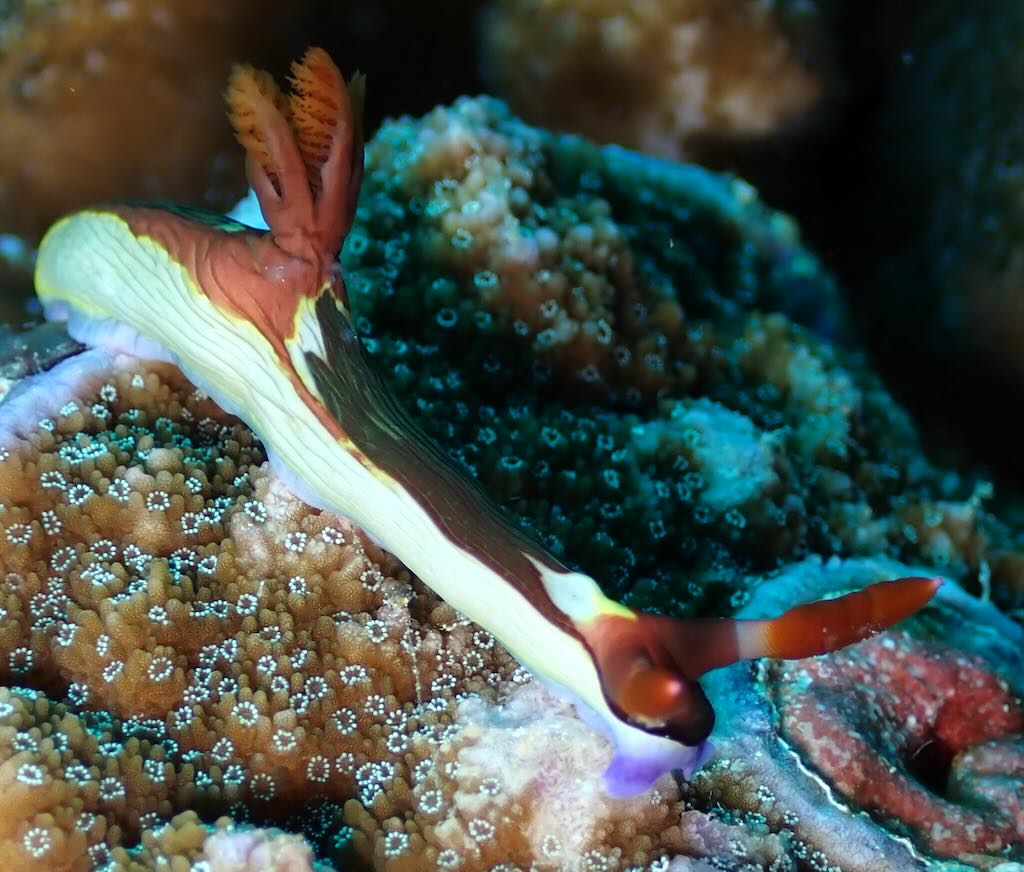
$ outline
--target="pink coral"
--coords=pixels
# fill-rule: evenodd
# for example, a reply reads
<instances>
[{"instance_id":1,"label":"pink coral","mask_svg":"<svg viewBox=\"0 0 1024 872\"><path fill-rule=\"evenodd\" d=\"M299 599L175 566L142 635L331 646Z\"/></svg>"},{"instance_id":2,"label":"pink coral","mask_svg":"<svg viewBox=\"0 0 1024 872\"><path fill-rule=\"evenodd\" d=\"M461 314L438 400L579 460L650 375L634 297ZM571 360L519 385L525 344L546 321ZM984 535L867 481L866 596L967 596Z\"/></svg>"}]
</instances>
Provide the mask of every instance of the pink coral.
<instances>
[{"instance_id":1,"label":"pink coral","mask_svg":"<svg viewBox=\"0 0 1024 872\"><path fill-rule=\"evenodd\" d=\"M1019 745L1024 739L1024 708L1008 687L981 659L915 639L904 632L891 632L829 657L794 663L777 662L768 670L767 681L780 714L783 735L845 796L871 812L899 821L929 853L952 857L998 851L1005 845L1024 842L1024 821L1019 800L1005 802L1012 790L973 791L973 769L981 775L994 770L1022 789ZM951 763L957 754L964 754L958 765L959 794L968 804L951 801L944 796ZM983 746L993 740L1001 740L1001 746Z\"/></svg>"},{"instance_id":2,"label":"pink coral","mask_svg":"<svg viewBox=\"0 0 1024 872\"><path fill-rule=\"evenodd\" d=\"M757 819L773 833L789 834L789 856L810 861L812 868L864 872L933 869L931 857L954 858L980 869L993 869L1024 851L1024 824L1020 811L1024 675L1024 633L989 604L975 599L949 583L938 592L933 607L901 628L839 653L789 664L767 663L753 671L733 667L708 677L708 693L721 715L717 757L683 791L689 806L718 816L734 828L742 822L737 844L755 839L749 823ZM886 559L832 560L811 558L762 583L740 615L756 618L803 598L845 589L902 565Z\"/></svg>"}]
</instances>

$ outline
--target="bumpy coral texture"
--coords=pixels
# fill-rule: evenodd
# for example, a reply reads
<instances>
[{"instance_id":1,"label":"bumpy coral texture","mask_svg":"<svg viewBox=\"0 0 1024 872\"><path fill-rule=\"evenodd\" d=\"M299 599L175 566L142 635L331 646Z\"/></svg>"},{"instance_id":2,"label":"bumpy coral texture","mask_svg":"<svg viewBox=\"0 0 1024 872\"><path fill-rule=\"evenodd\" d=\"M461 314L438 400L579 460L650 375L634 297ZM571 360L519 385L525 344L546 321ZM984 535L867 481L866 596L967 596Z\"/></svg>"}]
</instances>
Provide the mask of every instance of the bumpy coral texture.
<instances>
[{"instance_id":1,"label":"bumpy coral texture","mask_svg":"<svg viewBox=\"0 0 1024 872\"><path fill-rule=\"evenodd\" d=\"M776 133L807 114L834 85L826 20L814 2L753 2L749 0L628 0L495 0L484 19L483 70L516 111L531 122L673 158L690 158L708 152L710 142L757 138Z\"/></svg>"},{"instance_id":2,"label":"bumpy coral texture","mask_svg":"<svg viewBox=\"0 0 1024 872\"><path fill-rule=\"evenodd\" d=\"M150 869L161 852L188 862L212 861L228 849L207 835L193 811L207 821L229 812L236 822L270 820L304 832L324 857L361 859L383 870L488 869L504 862L546 862L548 869L586 857L640 865L681 847L671 801L610 801L603 797L599 772L610 756L610 747L539 687L523 686L502 710L493 703L530 680L488 634L456 614L345 521L299 504L262 466L263 453L247 428L225 417L171 367L157 365L116 372L81 389L28 435L0 452L0 678L12 688L0 691L0 775L6 811L0 824L0 858L16 869L88 869L111 860L129 869ZM252 835L237 838L239 856L272 850Z\"/></svg>"},{"instance_id":3,"label":"bumpy coral texture","mask_svg":"<svg viewBox=\"0 0 1024 872\"><path fill-rule=\"evenodd\" d=\"M387 124L371 143L357 222L343 256L356 321L388 382L426 429L558 555L593 574L611 595L635 606L685 613L727 609L747 596L744 575L768 572L808 553L843 556L884 554L930 564L1001 589L1017 576L1014 537L986 514L983 485L929 465L910 422L859 356L830 341L843 317L830 278L803 247L787 219L762 207L750 189L736 180L527 127L492 100L464 100L421 119Z\"/></svg>"},{"instance_id":4,"label":"bumpy coral texture","mask_svg":"<svg viewBox=\"0 0 1024 872\"><path fill-rule=\"evenodd\" d=\"M776 703L783 711L782 731L839 789L879 815L897 820L918 837L922 847L939 856L957 856L999 851L1007 844L1024 844L1024 819L1019 791L1024 787L1021 748L1024 741L1024 712L1009 687L977 658L952 657L947 648L918 641L901 631L842 652L835 657L793 665L780 663L768 672ZM972 774L984 778L987 770L996 776L988 786L974 787ZM961 783L946 798L948 779Z\"/></svg>"},{"instance_id":5,"label":"bumpy coral texture","mask_svg":"<svg viewBox=\"0 0 1024 872\"><path fill-rule=\"evenodd\" d=\"M718 757L683 792L669 776L647 795L626 802L606 798L600 776L611 750L568 706L531 681L484 631L457 615L346 522L301 505L266 469L258 442L167 365L134 365L87 379L52 415L0 452L2 602L0 617L0 779L7 811L0 821L0 860L17 869L120 869L305 870L315 852L342 869L617 870L862 868L843 834L848 818L814 819L820 787L777 748L786 740L856 801L866 794L799 741L805 702L786 696L789 684L806 694L807 680L753 686L748 665L729 670L730 689L710 688L726 726ZM999 628L990 605L976 614L954 598L950 615L974 647L941 622L933 631L953 646L940 656L924 701L909 701L903 685L891 682L901 695L877 717L886 730L908 730L907 705L918 706L922 726L894 745L905 760L912 742L934 731L968 752L955 765L950 798L936 803L967 818L976 802L1006 808L988 824L1012 847L1020 713L1019 699L984 670L1024 674L1019 637ZM818 700L824 726L864 705L843 664L873 657L880 675L903 676L900 633L854 651L786 668L840 676L841 697ZM768 585L788 591L786 603L754 604L762 612L915 568L892 564L837 570L812 562ZM993 709L984 735L958 717L936 718L930 700L948 693L950 703ZM849 728L851 748L868 766L884 743L857 722ZM865 806L905 827L923 826L919 806ZM892 853L891 869L911 868L881 827L872 823L866 833ZM307 840L245 827L268 823L305 835ZM880 783L913 787L914 771L889 781L883 762ZM942 846L944 854L996 849L986 844ZM771 699L781 714L781 734L765 713ZM1004 634L1002 645L983 638L986 624Z\"/></svg>"}]
</instances>

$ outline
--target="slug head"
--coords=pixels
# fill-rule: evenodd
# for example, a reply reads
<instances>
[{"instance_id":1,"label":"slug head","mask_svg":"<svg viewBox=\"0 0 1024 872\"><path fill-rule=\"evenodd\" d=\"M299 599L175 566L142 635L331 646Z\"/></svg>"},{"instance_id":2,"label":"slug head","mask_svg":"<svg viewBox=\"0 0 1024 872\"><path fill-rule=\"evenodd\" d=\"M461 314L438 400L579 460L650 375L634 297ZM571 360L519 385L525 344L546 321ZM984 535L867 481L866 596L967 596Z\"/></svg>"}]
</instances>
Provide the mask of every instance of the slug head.
<instances>
[{"instance_id":1,"label":"slug head","mask_svg":"<svg viewBox=\"0 0 1024 872\"><path fill-rule=\"evenodd\" d=\"M679 619L643 613L606 613L577 626L593 654L608 703L624 720L646 731L671 738L689 746L697 746L710 735L716 717L698 679L708 671L741 661L759 658L800 659L834 651L875 634L912 615L929 601L941 583L941 579L910 578L880 582L841 597L799 605L771 620Z\"/></svg>"}]
</instances>

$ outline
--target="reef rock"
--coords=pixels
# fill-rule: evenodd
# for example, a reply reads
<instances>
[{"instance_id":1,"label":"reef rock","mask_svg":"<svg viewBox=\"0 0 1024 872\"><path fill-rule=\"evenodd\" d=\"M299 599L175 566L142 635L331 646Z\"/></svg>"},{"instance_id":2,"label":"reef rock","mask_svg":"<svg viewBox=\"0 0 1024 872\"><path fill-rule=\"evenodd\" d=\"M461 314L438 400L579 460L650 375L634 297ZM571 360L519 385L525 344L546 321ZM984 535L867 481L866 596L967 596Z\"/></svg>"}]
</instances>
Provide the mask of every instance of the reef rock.
<instances>
[{"instance_id":1,"label":"reef rock","mask_svg":"<svg viewBox=\"0 0 1024 872\"><path fill-rule=\"evenodd\" d=\"M1004 593L1017 589L1016 538L984 509L985 483L929 464L910 420L845 335L846 318L833 281L799 239L791 220L761 205L751 188L737 179L526 126L498 102L480 98L386 125L369 144L363 194L343 260L356 323L390 386L424 427L468 471L477 476L559 556L582 567L629 605L690 613L743 600L745 573L760 575L811 553L828 556L880 555L927 564Z\"/></svg>"},{"instance_id":2,"label":"reef rock","mask_svg":"<svg viewBox=\"0 0 1024 872\"><path fill-rule=\"evenodd\" d=\"M986 510L983 484L928 462L909 420L847 340L835 287L786 218L765 208L741 181L529 128L493 100L467 100L423 118L387 124L369 146L365 187L343 262L358 328L393 390L454 460L483 481L524 526L631 605L678 613L757 615L881 578L941 570L950 579L919 619L849 651L797 664L730 667L707 680L719 714L717 757L688 785L666 776L645 796L613 801L599 789L610 746L534 681L483 631L452 610L350 523L302 504L268 471L260 442L169 366L63 347L54 335L18 339L0 419L0 772L6 812L0 821L0 860L17 869L207 868L258 861L386 870L683 870L914 869L962 862L993 869L1020 856L1020 629L960 588L1006 597L1024 562L1019 533ZM958 705L993 713L981 727L958 715Z\"/></svg>"}]
</instances>

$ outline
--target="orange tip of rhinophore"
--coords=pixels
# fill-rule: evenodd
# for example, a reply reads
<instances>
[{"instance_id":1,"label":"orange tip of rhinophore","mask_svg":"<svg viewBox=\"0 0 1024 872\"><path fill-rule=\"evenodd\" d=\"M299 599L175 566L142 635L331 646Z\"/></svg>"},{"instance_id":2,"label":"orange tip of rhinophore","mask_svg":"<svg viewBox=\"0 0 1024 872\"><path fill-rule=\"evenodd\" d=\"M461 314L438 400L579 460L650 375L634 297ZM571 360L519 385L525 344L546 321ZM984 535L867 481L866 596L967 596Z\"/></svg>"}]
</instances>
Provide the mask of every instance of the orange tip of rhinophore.
<instances>
[{"instance_id":1,"label":"orange tip of rhinophore","mask_svg":"<svg viewBox=\"0 0 1024 872\"><path fill-rule=\"evenodd\" d=\"M943 579L939 577L928 578L924 577L907 577L890 583L889 589L885 591L884 613L892 619L887 623L894 623L915 613L930 601L943 583Z\"/></svg>"}]
</instances>

